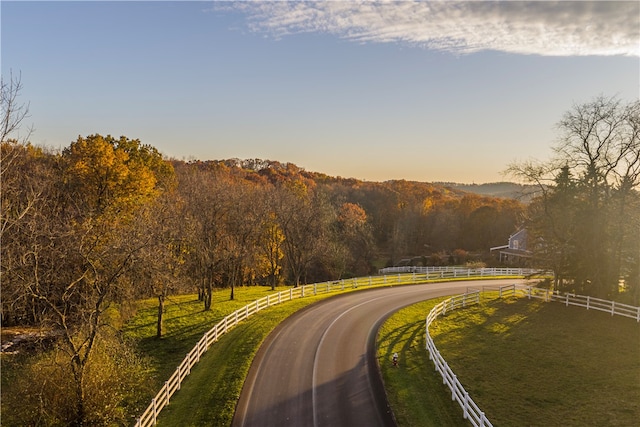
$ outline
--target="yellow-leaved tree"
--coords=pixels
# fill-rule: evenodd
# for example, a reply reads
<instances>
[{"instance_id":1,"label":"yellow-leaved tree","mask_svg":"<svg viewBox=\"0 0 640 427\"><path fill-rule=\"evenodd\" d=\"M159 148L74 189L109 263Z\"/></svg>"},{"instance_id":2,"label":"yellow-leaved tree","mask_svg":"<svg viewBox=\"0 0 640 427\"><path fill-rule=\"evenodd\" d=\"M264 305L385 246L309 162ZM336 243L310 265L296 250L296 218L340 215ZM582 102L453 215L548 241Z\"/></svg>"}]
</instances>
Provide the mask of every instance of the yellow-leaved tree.
<instances>
[{"instance_id":1,"label":"yellow-leaved tree","mask_svg":"<svg viewBox=\"0 0 640 427\"><path fill-rule=\"evenodd\" d=\"M96 375L101 375L94 358L116 357L106 348L105 314L111 303L127 300L134 290L130 273L141 250L157 243L151 227L137 219L139 212L152 204L158 195L172 186L173 168L154 148L124 137L117 139L110 136L93 135L79 138L55 158L55 167L51 173L52 184L46 195L38 217L24 238L24 254L18 261L21 274L10 276L16 280L11 287L19 287L39 314L40 327L57 337L56 352L65 356L57 358L56 367L69 380L64 391L73 397L65 401L68 406L63 409L55 399L61 392L39 393L39 405L47 410L48 424L94 425L127 422L119 419L118 402L123 394L114 389L108 404L95 402L96 393L110 393L109 389L93 389L99 386ZM34 417L46 416L36 411Z\"/></svg>"},{"instance_id":2,"label":"yellow-leaved tree","mask_svg":"<svg viewBox=\"0 0 640 427\"><path fill-rule=\"evenodd\" d=\"M257 255L257 270L262 273L262 276L267 278L272 290L274 290L280 280L281 264L284 257L284 253L282 248L285 237L277 221L275 213L271 212L262 223L262 232L259 241L259 251Z\"/></svg>"}]
</instances>

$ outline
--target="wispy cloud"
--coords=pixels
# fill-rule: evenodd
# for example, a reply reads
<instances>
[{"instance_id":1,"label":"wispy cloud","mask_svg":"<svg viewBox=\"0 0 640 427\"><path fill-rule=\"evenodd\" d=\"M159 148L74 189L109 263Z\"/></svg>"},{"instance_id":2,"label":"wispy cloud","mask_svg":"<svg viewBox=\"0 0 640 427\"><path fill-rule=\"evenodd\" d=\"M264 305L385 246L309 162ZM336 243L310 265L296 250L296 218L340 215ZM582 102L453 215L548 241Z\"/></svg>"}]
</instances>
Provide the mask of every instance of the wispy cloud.
<instances>
[{"instance_id":1,"label":"wispy cloud","mask_svg":"<svg viewBox=\"0 0 640 427\"><path fill-rule=\"evenodd\" d=\"M640 2L588 2L578 1L542 2L426 1L401 1L397 2L377 1L358 1L294 2L276 1L272 2L233 2L233 7L247 14L247 25L250 30L280 37L301 33L326 33L357 42L386 43L399 43L436 50L466 54L486 50L552 56L610 55L640 56Z\"/></svg>"}]
</instances>

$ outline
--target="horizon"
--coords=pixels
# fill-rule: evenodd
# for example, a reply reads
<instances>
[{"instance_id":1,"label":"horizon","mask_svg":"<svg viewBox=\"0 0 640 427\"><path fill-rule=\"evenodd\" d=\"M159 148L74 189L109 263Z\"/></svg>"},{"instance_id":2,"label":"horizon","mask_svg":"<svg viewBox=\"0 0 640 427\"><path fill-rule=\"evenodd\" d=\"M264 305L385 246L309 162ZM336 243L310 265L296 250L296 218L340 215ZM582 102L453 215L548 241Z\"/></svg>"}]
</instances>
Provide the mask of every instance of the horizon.
<instances>
[{"instance_id":1,"label":"horizon","mask_svg":"<svg viewBox=\"0 0 640 427\"><path fill-rule=\"evenodd\" d=\"M640 3L636 2L303 2L26 2L1 1L2 78L20 74L24 88L19 101L30 104L29 124L35 126L30 142L55 149L65 148L80 135L124 135L155 147L167 157L179 160L272 159L318 173L373 182L400 180L430 183L487 184L511 181L502 172L513 162L550 159L558 135L554 126L570 108L604 94L626 101L638 99L640 87Z\"/></svg>"}]
</instances>

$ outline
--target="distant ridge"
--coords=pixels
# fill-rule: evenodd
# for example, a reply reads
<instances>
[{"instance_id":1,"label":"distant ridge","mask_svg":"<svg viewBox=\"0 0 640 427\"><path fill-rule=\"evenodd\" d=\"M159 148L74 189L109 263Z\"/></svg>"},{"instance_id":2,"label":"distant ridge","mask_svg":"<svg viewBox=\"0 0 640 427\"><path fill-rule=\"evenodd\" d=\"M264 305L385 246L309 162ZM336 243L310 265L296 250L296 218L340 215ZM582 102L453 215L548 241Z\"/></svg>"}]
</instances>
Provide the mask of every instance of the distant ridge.
<instances>
[{"instance_id":1,"label":"distant ridge","mask_svg":"<svg viewBox=\"0 0 640 427\"><path fill-rule=\"evenodd\" d=\"M433 184L441 185L446 188L483 195L494 197L516 199L525 202L529 202L535 195L539 188L533 185L525 185L509 182L499 182L480 184L466 184L447 182L437 182Z\"/></svg>"},{"instance_id":2,"label":"distant ridge","mask_svg":"<svg viewBox=\"0 0 640 427\"><path fill-rule=\"evenodd\" d=\"M273 177L277 175L286 176L298 175L317 182L322 182L326 184L339 183L354 185L369 183L393 188L412 187L414 191L424 191L428 194L433 191L438 191L435 187L450 191L461 197L463 193L470 193L490 197L512 199L528 204L540 189L534 185L524 185L511 182L499 182L479 184L467 184L451 182L435 182L396 180L392 180L381 182L358 180L360 179L329 176L320 172L311 172L293 163L287 162L283 163L278 161L254 158L248 159L231 158L222 160L209 160L204 163L220 164L227 167L256 172L263 175Z\"/></svg>"}]
</instances>

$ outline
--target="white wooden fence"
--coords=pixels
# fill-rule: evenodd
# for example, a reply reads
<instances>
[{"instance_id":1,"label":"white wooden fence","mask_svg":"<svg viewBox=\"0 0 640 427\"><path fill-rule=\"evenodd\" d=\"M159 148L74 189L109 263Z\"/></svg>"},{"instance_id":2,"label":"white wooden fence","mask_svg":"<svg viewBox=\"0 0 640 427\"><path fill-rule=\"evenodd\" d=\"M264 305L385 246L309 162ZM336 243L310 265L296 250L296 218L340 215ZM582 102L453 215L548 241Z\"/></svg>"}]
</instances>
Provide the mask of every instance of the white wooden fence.
<instances>
[{"instance_id":1,"label":"white wooden fence","mask_svg":"<svg viewBox=\"0 0 640 427\"><path fill-rule=\"evenodd\" d=\"M443 383L447 385L452 393L452 400L457 401L463 410L463 415L464 419L468 419L474 426L492 426L485 415L470 397L434 344L429 332L429 326L439 315L443 315L452 310L474 304L480 302L480 291L476 290L467 293L449 298L436 305L429 313L426 318L426 348L429 353L429 358L434 362L435 368L443 378Z\"/></svg>"},{"instance_id":2,"label":"white wooden fence","mask_svg":"<svg viewBox=\"0 0 640 427\"><path fill-rule=\"evenodd\" d=\"M145 427L157 424L158 413L167 405L174 393L180 389L182 382L209 347L223 335L240 322L263 309L288 301L302 297L351 289L423 283L430 280L461 278L478 278L494 276L511 276L520 277L532 274L535 270L523 269L468 269L444 267L439 269L431 267L429 271L394 272L398 274L337 280L301 286L267 296L251 303L227 316L203 335L196 345L187 355L171 377L165 383L135 424L136 427Z\"/></svg>"},{"instance_id":3,"label":"white wooden fence","mask_svg":"<svg viewBox=\"0 0 640 427\"><path fill-rule=\"evenodd\" d=\"M589 309L601 311L616 315L622 316L634 319L640 323L640 307L630 305L608 300L587 296L578 295L569 293L562 294L548 290L531 287L527 287L526 290L520 290L521 294L531 298L541 299L545 301L555 301L568 305L583 307Z\"/></svg>"},{"instance_id":4,"label":"white wooden fence","mask_svg":"<svg viewBox=\"0 0 640 427\"><path fill-rule=\"evenodd\" d=\"M397 273L437 274L444 275L448 277L483 276L511 276L515 275L520 276L528 276L536 274L542 274L544 271L537 269L513 268L477 268L455 267L424 267L405 266L401 267L389 267L381 269L377 272L382 275Z\"/></svg>"},{"instance_id":5,"label":"white wooden fence","mask_svg":"<svg viewBox=\"0 0 640 427\"><path fill-rule=\"evenodd\" d=\"M434 362L435 368L443 378L443 383L447 385L452 393L452 399L458 402L462 409L464 419L468 419L474 427L488 427L492 425L485 415L471 398L436 347L429 333L429 326L439 315L443 315L452 310L468 306L479 302L481 290L472 290L464 294L449 298L436 305L429 313L426 318L426 348L429 353L430 360ZM551 291L527 286L522 288L515 285L510 285L497 288L500 297L511 295L516 295L563 303L568 306L573 305L606 312L616 315L632 318L640 322L640 307L580 295L555 293Z\"/></svg>"}]
</instances>

